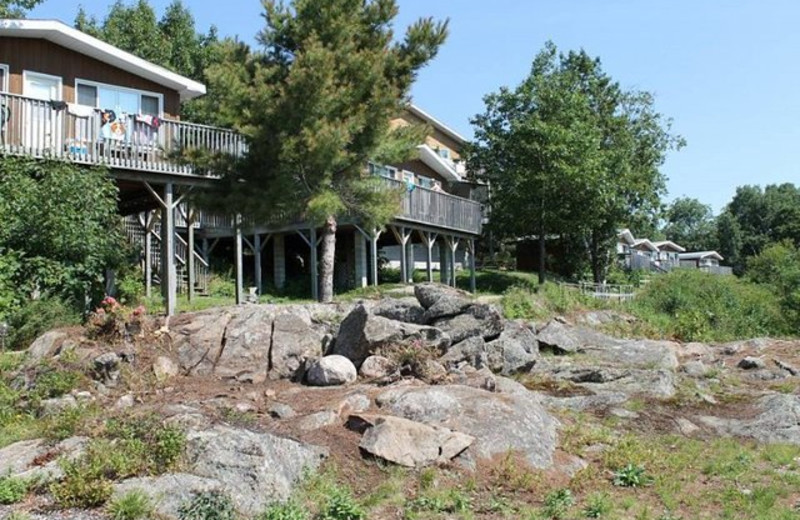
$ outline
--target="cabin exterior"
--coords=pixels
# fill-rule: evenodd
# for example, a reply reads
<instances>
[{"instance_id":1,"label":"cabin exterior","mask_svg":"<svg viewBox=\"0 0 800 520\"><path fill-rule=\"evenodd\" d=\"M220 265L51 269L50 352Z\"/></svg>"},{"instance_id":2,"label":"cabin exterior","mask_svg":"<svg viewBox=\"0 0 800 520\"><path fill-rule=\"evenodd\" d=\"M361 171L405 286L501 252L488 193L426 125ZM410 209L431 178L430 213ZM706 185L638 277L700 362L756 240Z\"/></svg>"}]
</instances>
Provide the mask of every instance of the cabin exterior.
<instances>
[{"instance_id":1,"label":"cabin exterior","mask_svg":"<svg viewBox=\"0 0 800 520\"><path fill-rule=\"evenodd\" d=\"M105 165L120 188L120 208L129 238L141 247L148 293L157 281L164 295L168 314L175 313L176 292L184 289L191 298L203 285L211 253L217 245L227 241L235 256L238 301L243 301L245 273L259 293L265 283L264 270L272 271L273 286L283 288L295 257L301 259L303 274L310 277L311 295L317 297L317 229L306 223L265 224L245 221L235 215L211 215L187 206L182 197L194 187L214 183L214 172L195 172L191 166L176 163L172 158L178 149L197 148L240 155L247 150L246 139L231 130L180 121L180 103L205 94L206 86L139 58L54 20L0 20L0 154L60 159L84 165ZM434 131L419 148L419 157L400 165L364 165L371 173L384 177L387 188L404 189L403 208L386 230L365 229L356 221L345 221L339 226L337 272L342 287L378 284L378 262L388 254L398 256L403 281L409 281L418 254L422 251L429 280L435 267L442 269L442 279L454 284L456 260L463 250L474 251L474 241L480 234L483 221L482 204L475 199L481 188L467 181L459 154L464 138L418 108L411 106L394 124L426 122ZM243 256L253 257L245 266Z\"/></svg>"}]
</instances>

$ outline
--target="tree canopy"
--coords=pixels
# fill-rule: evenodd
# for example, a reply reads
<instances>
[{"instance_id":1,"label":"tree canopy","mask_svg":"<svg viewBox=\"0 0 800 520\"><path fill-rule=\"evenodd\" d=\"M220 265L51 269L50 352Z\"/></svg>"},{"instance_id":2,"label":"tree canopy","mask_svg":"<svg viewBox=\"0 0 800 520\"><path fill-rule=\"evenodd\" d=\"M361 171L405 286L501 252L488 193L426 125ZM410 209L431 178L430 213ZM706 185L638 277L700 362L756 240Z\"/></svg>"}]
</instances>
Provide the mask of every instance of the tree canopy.
<instances>
[{"instance_id":1,"label":"tree canopy","mask_svg":"<svg viewBox=\"0 0 800 520\"><path fill-rule=\"evenodd\" d=\"M534 60L530 75L515 89L504 88L485 98L486 111L472 119L476 137L468 152L469 168L491 186L491 226L502 235L516 237L537 236L540 244L540 282L544 279L544 242L548 236L567 237L582 244L596 280L601 281L611 260L612 246L620 227L639 228L655 220L666 181L659 170L669 149L682 146L682 139L669 133L671 123L655 111L653 96L645 92L625 91L604 72L599 59L590 57L585 51L559 53L554 44L548 43Z\"/></svg>"},{"instance_id":2,"label":"tree canopy","mask_svg":"<svg viewBox=\"0 0 800 520\"><path fill-rule=\"evenodd\" d=\"M87 15L81 6L75 20L75 28L133 54L193 79L204 82L206 68L210 66L218 55L215 51L218 41L216 29L212 26L208 33L198 32L193 15L180 0L174 0L168 5L160 19L153 8L147 0L139 0L130 6L118 0L111 5L102 21ZM185 120L206 123L215 123L214 112L208 100L202 98L184 103L181 116ZM209 97L213 97L215 92L209 92Z\"/></svg>"},{"instance_id":3,"label":"tree canopy","mask_svg":"<svg viewBox=\"0 0 800 520\"><path fill-rule=\"evenodd\" d=\"M222 98L217 111L227 117L249 138L249 149L246 159L227 169L213 200L222 207L238 207L242 213L267 221L298 216L324 228L321 249L321 300L332 299L333 261L337 220L343 214L354 214L370 225L383 225L397 210L397 194L379 189L366 172L367 159L395 163L412 152L422 137L412 129L390 127L390 120L401 113L418 70L435 56L447 33L447 24L423 18L410 26L401 40L395 41L392 23L399 11L394 0L351 1L347 0L296 0L290 3L264 1L266 25L257 38L264 50L253 52L240 43L229 41L222 46L226 57L208 69L211 88L228 94Z\"/></svg>"},{"instance_id":4,"label":"tree canopy","mask_svg":"<svg viewBox=\"0 0 800 520\"><path fill-rule=\"evenodd\" d=\"M716 222L711 207L694 198L683 197L675 200L667 207L665 214L665 224L663 229L664 237L684 247L689 251L702 251L718 249L717 231Z\"/></svg>"},{"instance_id":5,"label":"tree canopy","mask_svg":"<svg viewBox=\"0 0 800 520\"><path fill-rule=\"evenodd\" d=\"M44 0L0 0L0 18L20 18L24 17L28 10L32 9L42 2Z\"/></svg>"}]
</instances>

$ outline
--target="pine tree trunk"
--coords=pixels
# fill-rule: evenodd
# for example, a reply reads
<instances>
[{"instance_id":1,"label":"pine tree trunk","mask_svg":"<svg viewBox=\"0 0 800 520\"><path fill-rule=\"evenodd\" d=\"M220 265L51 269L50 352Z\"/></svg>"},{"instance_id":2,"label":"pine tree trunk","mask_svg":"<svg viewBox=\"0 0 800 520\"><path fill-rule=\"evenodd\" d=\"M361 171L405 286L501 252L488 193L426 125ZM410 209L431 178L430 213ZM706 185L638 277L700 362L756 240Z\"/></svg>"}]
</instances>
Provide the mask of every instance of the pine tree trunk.
<instances>
[{"instance_id":1,"label":"pine tree trunk","mask_svg":"<svg viewBox=\"0 0 800 520\"><path fill-rule=\"evenodd\" d=\"M590 261L592 266L593 278L595 283L602 283L604 280L604 263L603 255L600 249L597 238L597 234L594 230L591 232L590 247Z\"/></svg>"},{"instance_id":2,"label":"pine tree trunk","mask_svg":"<svg viewBox=\"0 0 800 520\"><path fill-rule=\"evenodd\" d=\"M335 253L335 249L337 222L335 216L329 216L326 220L322 235L320 258L320 291L319 293L321 302L331 302L333 299L333 288Z\"/></svg>"}]
</instances>

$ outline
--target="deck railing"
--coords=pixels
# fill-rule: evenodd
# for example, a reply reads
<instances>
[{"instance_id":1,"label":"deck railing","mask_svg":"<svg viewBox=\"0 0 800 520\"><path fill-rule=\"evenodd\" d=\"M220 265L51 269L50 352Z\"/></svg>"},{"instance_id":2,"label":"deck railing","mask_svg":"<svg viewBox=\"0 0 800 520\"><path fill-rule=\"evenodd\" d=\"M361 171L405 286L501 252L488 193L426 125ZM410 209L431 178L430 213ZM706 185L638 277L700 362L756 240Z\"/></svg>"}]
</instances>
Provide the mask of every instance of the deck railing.
<instances>
[{"instance_id":1,"label":"deck railing","mask_svg":"<svg viewBox=\"0 0 800 520\"><path fill-rule=\"evenodd\" d=\"M29 98L0 92L0 152L39 158L51 157L88 165L101 164L116 168L158 173L179 174L196 174L192 166L175 161L180 150L194 149L238 155L243 154L247 146L242 136L231 130L165 119L153 119L131 114L114 114L114 120L110 120L108 112Z\"/></svg>"}]
</instances>

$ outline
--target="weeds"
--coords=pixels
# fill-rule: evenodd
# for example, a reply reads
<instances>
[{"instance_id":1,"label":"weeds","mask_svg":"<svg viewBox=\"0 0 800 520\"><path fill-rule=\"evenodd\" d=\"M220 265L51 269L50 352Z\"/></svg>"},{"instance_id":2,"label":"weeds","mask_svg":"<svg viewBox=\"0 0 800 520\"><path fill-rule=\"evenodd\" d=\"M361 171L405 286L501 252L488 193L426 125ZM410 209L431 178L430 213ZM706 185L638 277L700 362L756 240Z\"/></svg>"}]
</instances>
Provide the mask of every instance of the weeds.
<instances>
[{"instance_id":1,"label":"weeds","mask_svg":"<svg viewBox=\"0 0 800 520\"><path fill-rule=\"evenodd\" d=\"M613 482L614 486L627 487L640 487L652 485L655 480L647 474L643 466L636 466L632 464L629 464L615 472Z\"/></svg>"},{"instance_id":2,"label":"weeds","mask_svg":"<svg viewBox=\"0 0 800 520\"><path fill-rule=\"evenodd\" d=\"M4 477L0 477L0 504L13 504L22 501L28 493L29 485L28 481L19 477L9 476Z\"/></svg>"},{"instance_id":3,"label":"weeds","mask_svg":"<svg viewBox=\"0 0 800 520\"><path fill-rule=\"evenodd\" d=\"M232 500L227 494L219 491L208 491L194 494L191 500L179 507L178 514L179 520L236 520L237 516Z\"/></svg>"},{"instance_id":4,"label":"weeds","mask_svg":"<svg viewBox=\"0 0 800 520\"><path fill-rule=\"evenodd\" d=\"M140 490L132 490L111 502L108 509L110 517L114 520L143 520L148 519L154 514L154 507L148 495Z\"/></svg>"}]
</instances>

